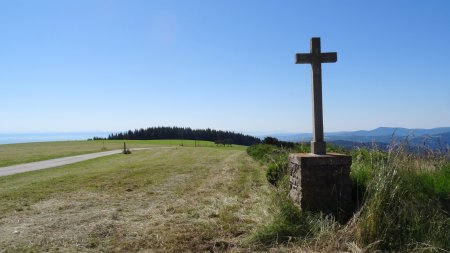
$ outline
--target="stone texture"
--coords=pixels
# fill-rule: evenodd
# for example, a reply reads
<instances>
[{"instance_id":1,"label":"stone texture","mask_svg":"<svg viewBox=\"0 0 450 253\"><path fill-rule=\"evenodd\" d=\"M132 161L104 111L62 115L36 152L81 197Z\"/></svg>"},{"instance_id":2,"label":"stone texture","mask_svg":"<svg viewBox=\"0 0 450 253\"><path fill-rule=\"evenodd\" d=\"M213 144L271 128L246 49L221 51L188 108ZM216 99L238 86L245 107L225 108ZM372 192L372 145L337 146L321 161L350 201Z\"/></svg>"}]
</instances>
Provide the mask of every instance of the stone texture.
<instances>
[{"instance_id":1,"label":"stone texture","mask_svg":"<svg viewBox=\"0 0 450 253\"><path fill-rule=\"evenodd\" d=\"M326 155L318 155L312 154L299 153L295 154L290 154L288 167L290 175L290 196L302 209L315 212L319 211L328 214L334 214L339 220L346 219L350 214L352 197L351 192L351 183L349 175L352 161L351 156L334 153L329 153Z\"/></svg>"}]
</instances>

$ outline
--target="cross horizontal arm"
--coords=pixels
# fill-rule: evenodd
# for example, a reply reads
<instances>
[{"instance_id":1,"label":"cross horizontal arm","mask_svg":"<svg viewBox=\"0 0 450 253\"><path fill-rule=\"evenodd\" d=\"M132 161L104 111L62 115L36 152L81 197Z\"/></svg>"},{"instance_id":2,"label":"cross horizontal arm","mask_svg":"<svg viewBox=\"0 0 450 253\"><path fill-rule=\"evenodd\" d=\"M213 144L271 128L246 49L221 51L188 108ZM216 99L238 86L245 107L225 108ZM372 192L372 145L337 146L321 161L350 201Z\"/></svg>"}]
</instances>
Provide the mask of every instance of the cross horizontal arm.
<instances>
[{"instance_id":1,"label":"cross horizontal arm","mask_svg":"<svg viewBox=\"0 0 450 253\"><path fill-rule=\"evenodd\" d=\"M321 53L320 56L320 61L321 63L336 62L337 60L337 53L335 52L331 52L333 53Z\"/></svg>"},{"instance_id":2,"label":"cross horizontal arm","mask_svg":"<svg viewBox=\"0 0 450 253\"><path fill-rule=\"evenodd\" d=\"M321 53L320 52L319 57L315 57L315 54L301 53L296 54L296 64L310 64L315 62L318 63L327 63L336 62L337 60L337 54L336 52L333 52L329 53Z\"/></svg>"},{"instance_id":3,"label":"cross horizontal arm","mask_svg":"<svg viewBox=\"0 0 450 253\"><path fill-rule=\"evenodd\" d=\"M308 64L312 62L312 55L308 53L299 53L297 54L296 55L296 64L301 64L308 63Z\"/></svg>"}]
</instances>

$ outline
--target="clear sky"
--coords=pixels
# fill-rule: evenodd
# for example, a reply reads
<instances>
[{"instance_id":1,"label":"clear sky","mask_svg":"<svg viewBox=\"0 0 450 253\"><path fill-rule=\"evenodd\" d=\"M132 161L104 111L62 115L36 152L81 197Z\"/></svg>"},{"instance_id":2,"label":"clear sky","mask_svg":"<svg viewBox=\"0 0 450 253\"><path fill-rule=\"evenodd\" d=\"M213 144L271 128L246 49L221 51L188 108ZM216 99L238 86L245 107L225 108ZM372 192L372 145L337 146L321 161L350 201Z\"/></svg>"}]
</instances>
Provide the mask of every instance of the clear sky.
<instances>
[{"instance_id":1,"label":"clear sky","mask_svg":"<svg viewBox=\"0 0 450 253\"><path fill-rule=\"evenodd\" d=\"M153 126L180 126L196 128L210 128L243 132L311 132L311 66L294 64L295 52L309 52L310 37L321 37L323 52L337 51L337 63L323 64L324 128L326 132L348 130L372 129L381 126L419 128L450 126L450 0L299 1L255 0L242 1L220 0L139 1L135 0L10 1L0 0L0 133L23 132L116 131Z\"/></svg>"}]
</instances>

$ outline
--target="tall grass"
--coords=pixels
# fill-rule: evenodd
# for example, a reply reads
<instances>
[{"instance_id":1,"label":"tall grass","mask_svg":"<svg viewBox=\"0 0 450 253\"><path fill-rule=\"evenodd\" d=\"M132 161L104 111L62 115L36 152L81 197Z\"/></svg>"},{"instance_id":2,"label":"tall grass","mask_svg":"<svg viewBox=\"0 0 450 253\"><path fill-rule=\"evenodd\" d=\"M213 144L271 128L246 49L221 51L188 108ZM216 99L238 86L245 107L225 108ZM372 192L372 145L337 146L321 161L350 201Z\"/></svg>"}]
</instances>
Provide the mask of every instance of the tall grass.
<instances>
[{"instance_id":1,"label":"tall grass","mask_svg":"<svg viewBox=\"0 0 450 253\"><path fill-rule=\"evenodd\" d=\"M367 245L374 245L373 249L404 251L425 251L431 249L437 250L442 249L450 249L450 219L448 211L445 207L445 203L450 199L450 169L449 162L442 156L435 155L424 157L405 152L402 148L395 148L386 153L379 153L379 151L371 151L370 159L361 160L357 158L352 169L354 179L365 181L365 196L360 218L357 222L357 237L360 243ZM364 151L357 154L364 154Z\"/></svg>"},{"instance_id":2,"label":"tall grass","mask_svg":"<svg viewBox=\"0 0 450 253\"><path fill-rule=\"evenodd\" d=\"M289 179L286 175L280 181L277 188L275 188L272 196L271 197L271 205L269 210L273 219L268 222L255 231L251 239L252 242L263 246L273 246L284 243L303 243L315 240L334 232L338 226L338 224L332 216L326 216L322 214L313 214L315 213L301 211L289 197L288 195L289 185Z\"/></svg>"},{"instance_id":3,"label":"tall grass","mask_svg":"<svg viewBox=\"0 0 450 253\"><path fill-rule=\"evenodd\" d=\"M354 157L350 175L354 186L355 215L349 224L341 226L328 217L299 210L288 196L289 185L286 180L280 180L274 189L272 213L273 219L255 233L254 239L264 245L272 243L295 242L300 245L312 240L324 240L320 244L330 244L330 238L346 237L346 242L331 242L332 245L339 245L340 250L349 250L346 245L352 245L356 242L359 249L363 248L369 251L422 252L450 252L450 162L448 154L440 154L431 152L417 154L409 153L403 146L391 148L388 152L375 149L357 149L349 153ZM261 148L255 148L253 152L259 155L254 158L267 157L259 160L266 162L276 157L277 152L275 147L267 147ZM284 167L277 178L285 178L287 173ZM284 153L295 152L294 150L283 150Z\"/></svg>"}]
</instances>

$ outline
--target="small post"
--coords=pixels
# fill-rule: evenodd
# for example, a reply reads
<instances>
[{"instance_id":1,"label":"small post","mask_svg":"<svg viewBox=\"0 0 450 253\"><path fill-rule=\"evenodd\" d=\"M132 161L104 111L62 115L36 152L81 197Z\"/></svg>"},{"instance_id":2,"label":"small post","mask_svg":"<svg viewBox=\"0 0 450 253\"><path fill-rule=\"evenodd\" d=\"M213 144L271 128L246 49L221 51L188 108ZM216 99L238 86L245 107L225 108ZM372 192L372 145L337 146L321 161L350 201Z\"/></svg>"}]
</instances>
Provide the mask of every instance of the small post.
<instances>
[{"instance_id":1,"label":"small post","mask_svg":"<svg viewBox=\"0 0 450 253\"><path fill-rule=\"evenodd\" d=\"M183 127L181 134L181 138L182 136L181 141L181 146L184 146L184 129Z\"/></svg>"}]
</instances>

